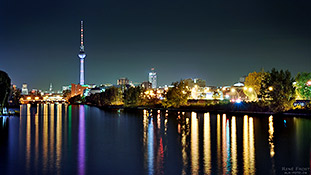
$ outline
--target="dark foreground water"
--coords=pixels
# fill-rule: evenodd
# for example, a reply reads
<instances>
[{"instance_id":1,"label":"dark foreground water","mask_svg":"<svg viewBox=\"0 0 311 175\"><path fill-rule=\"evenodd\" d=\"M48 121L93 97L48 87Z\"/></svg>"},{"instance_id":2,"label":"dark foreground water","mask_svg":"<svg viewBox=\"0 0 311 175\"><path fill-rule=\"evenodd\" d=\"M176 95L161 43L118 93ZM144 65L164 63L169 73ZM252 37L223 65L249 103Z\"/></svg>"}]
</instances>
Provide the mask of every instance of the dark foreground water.
<instances>
[{"instance_id":1,"label":"dark foreground water","mask_svg":"<svg viewBox=\"0 0 311 175\"><path fill-rule=\"evenodd\" d=\"M21 113L20 117L0 117L0 174L76 174L80 175L91 174L231 174L309 174L311 163L310 155L311 151L310 143L311 139L311 120L303 118L280 116L266 116L254 117L245 115L235 116L220 114L180 112L168 113L164 111L139 111L135 113L113 112L108 112L92 107L82 105L72 106L51 104L34 107L23 105L20 109Z\"/></svg>"}]
</instances>

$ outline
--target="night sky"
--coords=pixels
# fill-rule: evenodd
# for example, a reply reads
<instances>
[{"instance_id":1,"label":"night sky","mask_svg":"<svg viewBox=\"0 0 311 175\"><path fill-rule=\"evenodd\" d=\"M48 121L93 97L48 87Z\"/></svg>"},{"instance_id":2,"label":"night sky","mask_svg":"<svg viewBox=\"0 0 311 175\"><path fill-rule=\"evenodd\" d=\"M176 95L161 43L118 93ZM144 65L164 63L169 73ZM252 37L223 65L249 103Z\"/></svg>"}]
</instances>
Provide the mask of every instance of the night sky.
<instances>
[{"instance_id":1,"label":"night sky","mask_svg":"<svg viewBox=\"0 0 311 175\"><path fill-rule=\"evenodd\" d=\"M84 20L85 28L85 50L87 54L85 75L86 83L94 84L109 83L116 84L117 78L126 77L133 83L147 81L150 69L154 67L158 75L158 85L170 84L174 81L187 78L200 78L205 79L208 85L230 85L238 81L240 77L254 71L260 71L262 67L267 71L274 67L278 69L288 69L294 76L299 72L310 72L311 60L311 0L201 0L146 0L142 1L116 0L90 0L86 1L56 0L52 1L42 0L27 1L23 0L0 0L0 70L6 71L11 78L13 83L20 87L22 83L28 83L29 88L38 88L46 91L52 82L55 90L60 89L62 85L79 82L79 60L77 56L80 42L80 20Z\"/></svg>"}]
</instances>

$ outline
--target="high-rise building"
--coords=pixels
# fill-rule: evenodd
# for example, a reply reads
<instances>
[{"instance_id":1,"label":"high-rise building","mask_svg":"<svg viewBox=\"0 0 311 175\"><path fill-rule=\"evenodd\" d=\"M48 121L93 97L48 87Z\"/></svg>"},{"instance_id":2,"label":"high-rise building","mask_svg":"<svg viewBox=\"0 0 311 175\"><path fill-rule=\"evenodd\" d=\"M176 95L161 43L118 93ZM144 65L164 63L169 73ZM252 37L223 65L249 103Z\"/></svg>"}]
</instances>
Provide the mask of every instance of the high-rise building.
<instances>
[{"instance_id":1,"label":"high-rise building","mask_svg":"<svg viewBox=\"0 0 311 175\"><path fill-rule=\"evenodd\" d=\"M152 83L151 83L148 81L141 83L141 87L145 89L151 89L152 87Z\"/></svg>"},{"instance_id":2,"label":"high-rise building","mask_svg":"<svg viewBox=\"0 0 311 175\"><path fill-rule=\"evenodd\" d=\"M53 87L51 82L50 84L49 91L52 92L53 91Z\"/></svg>"},{"instance_id":3,"label":"high-rise building","mask_svg":"<svg viewBox=\"0 0 311 175\"><path fill-rule=\"evenodd\" d=\"M126 78L121 78L117 80L117 85L128 85L129 84L129 80Z\"/></svg>"},{"instance_id":4,"label":"high-rise building","mask_svg":"<svg viewBox=\"0 0 311 175\"><path fill-rule=\"evenodd\" d=\"M152 67L151 72L149 72L149 81L152 85L152 88L157 88L157 76L155 70L154 72L154 67L153 69Z\"/></svg>"},{"instance_id":5,"label":"high-rise building","mask_svg":"<svg viewBox=\"0 0 311 175\"><path fill-rule=\"evenodd\" d=\"M28 95L28 91L27 84L25 83L23 84L22 85L22 93L20 94L24 95Z\"/></svg>"},{"instance_id":6,"label":"high-rise building","mask_svg":"<svg viewBox=\"0 0 311 175\"><path fill-rule=\"evenodd\" d=\"M80 59L80 72L79 83L80 85L84 85L85 84L84 73L84 62L86 55L85 51L84 50L84 35L83 37L84 32L83 25L83 21L81 21L80 37L80 51L78 55L78 56Z\"/></svg>"}]
</instances>

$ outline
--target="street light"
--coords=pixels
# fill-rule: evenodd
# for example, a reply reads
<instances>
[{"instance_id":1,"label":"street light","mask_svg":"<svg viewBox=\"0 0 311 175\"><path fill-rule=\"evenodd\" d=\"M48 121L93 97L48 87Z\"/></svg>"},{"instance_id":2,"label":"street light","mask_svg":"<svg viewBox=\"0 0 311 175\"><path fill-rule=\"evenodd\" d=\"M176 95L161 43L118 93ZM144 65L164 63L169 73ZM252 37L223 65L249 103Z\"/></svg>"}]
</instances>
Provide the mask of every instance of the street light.
<instances>
[{"instance_id":1,"label":"street light","mask_svg":"<svg viewBox=\"0 0 311 175\"><path fill-rule=\"evenodd\" d=\"M252 92L253 90L254 89L250 87L248 90L250 91L248 92Z\"/></svg>"}]
</instances>

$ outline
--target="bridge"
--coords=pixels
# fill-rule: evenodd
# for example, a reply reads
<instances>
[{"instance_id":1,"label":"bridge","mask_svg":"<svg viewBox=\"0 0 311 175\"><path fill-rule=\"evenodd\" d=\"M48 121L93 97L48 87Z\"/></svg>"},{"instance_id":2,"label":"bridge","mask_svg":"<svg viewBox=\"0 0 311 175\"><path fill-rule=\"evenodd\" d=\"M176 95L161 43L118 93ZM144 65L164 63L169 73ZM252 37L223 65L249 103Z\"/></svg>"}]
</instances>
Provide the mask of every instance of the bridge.
<instances>
[{"instance_id":1,"label":"bridge","mask_svg":"<svg viewBox=\"0 0 311 175\"><path fill-rule=\"evenodd\" d=\"M63 103L67 101L62 97L63 96L57 95L44 96L40 96L28 95L30 96L25 96L21 98L20 99L20 103L22 104L26 104L43 103Z\"/></svg>"}]
</instances>

